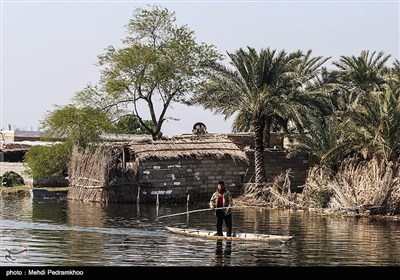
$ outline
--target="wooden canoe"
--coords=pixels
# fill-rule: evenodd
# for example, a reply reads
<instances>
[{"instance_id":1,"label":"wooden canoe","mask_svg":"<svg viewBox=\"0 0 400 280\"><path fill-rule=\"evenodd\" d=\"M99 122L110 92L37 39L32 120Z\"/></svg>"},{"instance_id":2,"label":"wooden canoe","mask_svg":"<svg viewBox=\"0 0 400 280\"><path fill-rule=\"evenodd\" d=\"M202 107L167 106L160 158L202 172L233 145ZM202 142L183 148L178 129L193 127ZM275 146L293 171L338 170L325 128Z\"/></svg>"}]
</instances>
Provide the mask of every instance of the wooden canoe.
<instances>
[{"instance_id":1,"label":"wooden canoe","mask_svg":"<svg viewBox=\"0 0 400 280\"><path fill-rule=\"evenodd\" d=\"M275 235L263 234L241 233L237 232L233 233L231 237L227 237L225 231L223 236L215 236L216 231L212 231L193 229L187 229L172 227L167 226L166 229L174 233L180 234L188 236L206 238L220 240L229 240L252 241L260 241L267 242L265 241L285 242L290 240L295 237L293 236Z\"/></svg>"}]
</instances>

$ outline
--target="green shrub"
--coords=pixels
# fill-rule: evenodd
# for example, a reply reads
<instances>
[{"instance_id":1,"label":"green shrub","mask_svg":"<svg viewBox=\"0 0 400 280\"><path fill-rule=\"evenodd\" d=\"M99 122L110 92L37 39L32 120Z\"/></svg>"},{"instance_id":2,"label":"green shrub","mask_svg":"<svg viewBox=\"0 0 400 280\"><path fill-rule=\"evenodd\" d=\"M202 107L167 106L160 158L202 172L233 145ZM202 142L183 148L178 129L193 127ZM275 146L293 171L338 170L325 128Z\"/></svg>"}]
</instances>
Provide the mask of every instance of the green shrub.
<instances>
[{"instance_id":1,"label":"green shrub","mask_svg":"<svg viewBox=\"0 0 400 280\"><path fill-rule=\"evenodd\" d=\"M3 186L8 187L19 186L24 185L24 181L22 177L20 175L13 171L9 171L4 173L0 180L1 181Z\"/></svg>"},{"instance_id":2,"label":"green shrub","mask_svg":"<svg viewBox=\"0 0 400 280\"><path fill-rule=\"evenodd\" d=\"M44 178L48 178L53 176L66 175L67 173L67 164L69 160L70 154L70 147L69 143L63 143L50 146L41 146L33 147L26 153L25 158L25 163L29 166L28 172L30 176L34 179Z\"/></svg>"}]
</instances>

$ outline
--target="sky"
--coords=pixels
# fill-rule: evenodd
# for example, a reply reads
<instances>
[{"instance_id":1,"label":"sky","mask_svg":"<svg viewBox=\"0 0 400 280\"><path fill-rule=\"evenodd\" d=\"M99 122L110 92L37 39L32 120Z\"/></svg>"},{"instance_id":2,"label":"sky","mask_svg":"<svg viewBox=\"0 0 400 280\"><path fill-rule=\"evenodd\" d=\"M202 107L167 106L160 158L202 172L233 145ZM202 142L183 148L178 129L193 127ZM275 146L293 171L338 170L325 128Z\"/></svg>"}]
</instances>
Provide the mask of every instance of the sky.
<instances>
[{"instance_id":1,"label":"sky","mask_svg":"<svg viewBox=\"0 0 400 280\"><path fill-rule=\"evenodd\" d=\"M1 35L0 66L0 129L39 130L42 119L57 106L68 105L76 92L82 90L88 83L97 84L100 74L96 58L109 46L122 47L121 40L126 36L125 26L131 18L135 8L156 4L175 12L178 25L187 25L194 33L197 41L215 45L218 51L224 54L249 46L257 49L266 48L290 51L311 49L315 56L332 57L326 64L327 68L342 56L358 56L362 50L379 51L392 55L391 62L400 57L400 1L215 1L34 1L0 0ZM168 117L179 119L179 121L169 121L165 123L162 130L165 136L172 136L191 132L193 124L203 121L210 133L230 133L233 118L226 120L221 116L200 107L189 107L174 103L167 113Z\"/></svg>"}]
</instances>

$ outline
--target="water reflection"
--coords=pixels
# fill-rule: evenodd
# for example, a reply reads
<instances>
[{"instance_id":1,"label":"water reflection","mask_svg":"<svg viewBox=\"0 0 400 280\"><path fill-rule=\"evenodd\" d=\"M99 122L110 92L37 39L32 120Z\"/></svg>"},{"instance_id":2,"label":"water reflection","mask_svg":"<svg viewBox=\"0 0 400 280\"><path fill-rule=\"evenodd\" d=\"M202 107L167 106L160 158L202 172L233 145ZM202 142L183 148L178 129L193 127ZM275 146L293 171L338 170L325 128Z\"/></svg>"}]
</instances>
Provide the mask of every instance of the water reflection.
<instances>
[{"instance_id":1,"label":"water reflection","mask_svg":"<svg viewBox=\"0 0 400 280\"><path fill-rule=\"evenodd\" d=\"M215 266L222 266L229 265L230 263L231 258L230 258L232 251L232 241L226 241L224 245L224 243L222 240L218 240L217 239L216 244L215 257L216 255L215 262Z\"/></svg>"},{"instance_id":2,"label":"water reflection","mask_svg":"<svg viewBox=\"0 0 400 280\"><path fill-rule=\"evenodd\" d=\"M177 235L166 231L164 226L215 230L215 217L213 211L187 213L196 207L200 209L207 206L180 205L130 204L93 204L74 201L21 198L21 199L0 199L0 224L1 228L0 243L0 264L13 265L75 265L162 266L336 266L340 265L375 266L400 266L400 221L386 221L360 218L326 217L312 212L256 208L234 209L234 231L270 234L295 235L294 239L287 244L228 241L218 241ZM157 217L176 213L184 214L161 219ZM16 256L8 253L20 251L25 248L29 250Z\"/></svg>"}]
</instances>

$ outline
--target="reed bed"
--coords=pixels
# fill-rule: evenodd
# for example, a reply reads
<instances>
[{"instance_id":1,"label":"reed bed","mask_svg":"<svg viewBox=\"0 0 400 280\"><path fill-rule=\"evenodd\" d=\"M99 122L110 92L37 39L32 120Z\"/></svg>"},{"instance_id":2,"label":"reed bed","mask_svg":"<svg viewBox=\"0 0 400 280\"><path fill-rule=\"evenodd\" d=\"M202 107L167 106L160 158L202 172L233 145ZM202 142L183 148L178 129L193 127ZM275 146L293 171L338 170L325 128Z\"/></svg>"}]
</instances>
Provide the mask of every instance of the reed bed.
<instances>
[{"instance_id":1,"label":"reed bed","mask_svg":"<svg viewBox=\"0 0 400 280\"><path fill-rule=\"evenodd\" d=\"M303 197L304 205L308 207L328 208L334 210L340 210L353 211L358 214L360 213L371 214L387 214L391 215L399 213L400 209L400 190L399 165L390 161L381 161L374 159L367 161L361 161L356 158L350 158L343 161L338 172L334 174L325 167L317 166L310 169L303 193Z\"/></svg>"}]
</instances>

